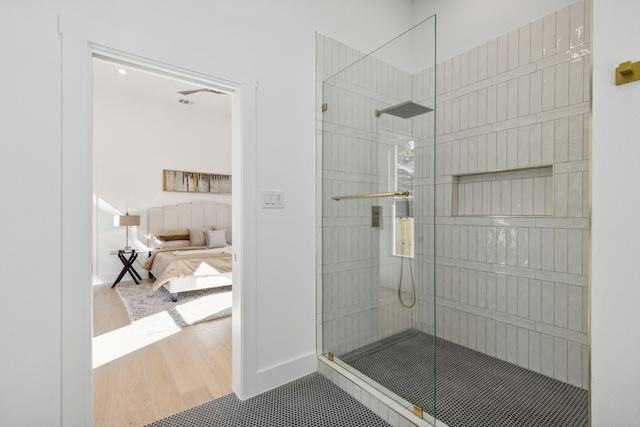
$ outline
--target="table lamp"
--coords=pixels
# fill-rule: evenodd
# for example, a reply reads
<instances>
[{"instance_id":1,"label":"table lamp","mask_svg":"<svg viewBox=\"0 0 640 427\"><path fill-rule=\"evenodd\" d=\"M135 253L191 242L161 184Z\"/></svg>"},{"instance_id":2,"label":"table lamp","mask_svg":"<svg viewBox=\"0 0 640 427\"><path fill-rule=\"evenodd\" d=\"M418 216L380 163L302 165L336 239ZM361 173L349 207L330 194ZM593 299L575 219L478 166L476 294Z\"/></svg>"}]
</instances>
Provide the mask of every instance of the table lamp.
<instances>
[{"instance_id":1,"label":"table lamp","mask_svg":"<svg viewBox=\"0 0 640 427\"><path fill-rule=\"evenodd\" d=\"M131 250L131 246L129 246L129 226L140 226L140 216L136 215L129 215L127 211L126 215L114 215L114 226L122 226L126 227L126 238L125 251Z\"/></svg>"}]
</instances>

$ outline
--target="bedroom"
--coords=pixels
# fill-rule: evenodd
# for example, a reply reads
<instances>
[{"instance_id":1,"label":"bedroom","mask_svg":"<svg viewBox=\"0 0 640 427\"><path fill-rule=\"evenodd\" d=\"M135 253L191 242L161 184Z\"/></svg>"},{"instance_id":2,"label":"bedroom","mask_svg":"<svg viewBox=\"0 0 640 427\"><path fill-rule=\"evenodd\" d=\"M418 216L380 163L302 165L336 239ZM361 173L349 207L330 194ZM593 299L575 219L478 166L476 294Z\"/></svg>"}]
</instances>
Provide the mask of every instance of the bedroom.
<instances>
[{"instance_id":1,"label":"bedroom","mask_svg":"<svg viewBox=\"0 0 640 427\"><path fill-rule=\"evenodd\" d=\"M116 290L134 286L130 273L125 275L115 289L110 288L123 267L117 255L119 249L130 246L140 254L133 266L143 280L141 286L150 291L148 272L142 267L148 256L148 248L155 246L154 239L149 238L149 208L185 204L193 202L231 206L231 194L205 194L163 191L163 170L193 171L231 175L231 95L201 92L183 95L176 92L201 89L193 83L178 80L96 57L93 62L94 84L94 158L93 249L94 317L94 350L94 420L98 425L117 424L118 419L152 421L141 417L168 415L230 391L231 317L153 336L151 343L137 336L123 341L121 336L130 330L127 311ZM130 371L144 372L150 357L156 366L167 366L168 361L179 359L205 370L194 377L194 370L159 369L162 387L150 383L144 374L124 379ZM154 395L153 388L159 388L170 394L175 393L174 403L158 410L140 402L140 396ZM126 227L114 227L114 215L139 215L140 226L130 228L127 241ZM127 391L135 387L138 398L131 403ZM180 349L185 347L200 349L186 356ZM210 371L202 364L206 360L217 367Z\"/></svg>"}]
</instances>

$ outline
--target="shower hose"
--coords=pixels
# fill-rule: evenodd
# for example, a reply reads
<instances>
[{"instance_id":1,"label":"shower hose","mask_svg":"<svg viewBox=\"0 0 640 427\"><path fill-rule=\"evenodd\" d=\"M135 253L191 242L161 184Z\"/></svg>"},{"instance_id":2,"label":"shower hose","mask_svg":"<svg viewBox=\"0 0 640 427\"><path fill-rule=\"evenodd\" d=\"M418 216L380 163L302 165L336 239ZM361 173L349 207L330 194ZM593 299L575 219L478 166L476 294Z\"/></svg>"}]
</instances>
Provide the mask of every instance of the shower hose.
<instances>
[{"instance_id":1,"label":"shower hose","mask_svg":"<svg viewBox=\"0 0 640 427\"><path fill-rule=\"evenodd\" d=\"M403 306L407 308L411 308L415 305L416 301L416 294L414 278L411 261L409 259L408 261L410 273L412 294L412 302L409 304L405 303L402 296L402 285L404 265L404 260L407 256L401 256L401 265L399 281L398 286L398 292L399 300ZM401 233L404 237L404 228L405 226L403 221L401 221Z\"/></svg>"}]
</instances>

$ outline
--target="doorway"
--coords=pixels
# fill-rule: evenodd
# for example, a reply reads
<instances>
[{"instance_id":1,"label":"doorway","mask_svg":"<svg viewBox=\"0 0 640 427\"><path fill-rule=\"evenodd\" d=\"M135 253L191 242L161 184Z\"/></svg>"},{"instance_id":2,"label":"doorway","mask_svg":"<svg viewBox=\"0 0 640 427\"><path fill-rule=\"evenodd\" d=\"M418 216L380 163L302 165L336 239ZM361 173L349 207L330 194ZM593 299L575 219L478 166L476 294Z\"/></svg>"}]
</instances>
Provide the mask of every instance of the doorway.
<instances>
[{"instance_id":1,"label":"doorway","mask_svg":"<svg viewBox=\"0 0 640 427\"><path fill-rule=\"evenodd\" d=\"M188 301L194 293L183 295L178 301L167 306L162 298L167 299L167 290L150 291L152 280L142 266L158 243L149 231L148 210L152 207L214 203L218 206L231 206L232 194L177 192L165 191L160 183L163 170L174 169L232 175L231 142L232 116L231 112L232 92L213 81L196 81L162 70L155 70L95 53L92 61L93 159L93 327L93 425L147 424L206 402L231 392L231 318L227 317L183 327L177 326L175 319L197 322L201 319L231 313L231 290L203 295L200 300ZM128 274L112 289L112 284L123 266L115 253L125 247L131 247L138 256L132 267L144 278L137 286ZM113 218L126 213L139 218L139 224L126 233L122 227L114 227ZM153 307L149 302L157 299L163 307L142 316L141 307ZM144 305L134 307L135 301L124 297L136 295Z\"/></svg>"},{"instance_id":2,"label":"doorway","mask_svg":"<svg viewBox=\"0 0 640 427\"><path fill-rule=\"evenodd\" d=\"M61 18L62 50L62 157L61 189L63 196L60 208L62 215L61 272L62 346L61 350L62 366L62 419L65 424L87 425L92 422L92 285L92 246L91 203L93 167L92 163L91 110L92 101L91 84L91 66L93 55L97 54L135 64L139 67L160 70L202 82L216 83L227 88L233 95L232 109L233 195L234 252L233 257L234 284L232 326L232 389L241 398L250 397L256 390L255 358L256 332L255 328L256 262L256 250L244 242L255 242L256 204L256 120L255 113L257 77L253 72L220 63L206 55L185 54L183 50L165 44L159 52L156 41L142 35L91 24L87 21L66 16Z\"/></svg>"}]
</instances>

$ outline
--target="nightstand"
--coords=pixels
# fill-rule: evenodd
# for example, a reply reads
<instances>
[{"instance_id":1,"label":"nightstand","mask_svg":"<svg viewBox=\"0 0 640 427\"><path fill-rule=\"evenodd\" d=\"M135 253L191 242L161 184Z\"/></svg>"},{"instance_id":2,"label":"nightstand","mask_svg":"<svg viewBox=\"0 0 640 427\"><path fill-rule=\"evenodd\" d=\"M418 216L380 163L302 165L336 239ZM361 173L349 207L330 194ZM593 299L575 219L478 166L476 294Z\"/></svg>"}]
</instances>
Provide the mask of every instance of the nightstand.
<instances>
[{"instance_id":1,"label":"nightstand","mask_svg":"<svg viewBox=\"0 0 640 427\"><path fill-rule=\"evenodd\" d=\"M141 279L140 275L137 273L133 267L133 264L136 260L139 254L135 249L127 248L116 251L113 251L109 254L113 255L117 254L123 265L123 267L120 273L115 281L111 287L112 289L120 282L127 272L128 272L136 284L139 284Z\"/></svg>"}]
</instances>

